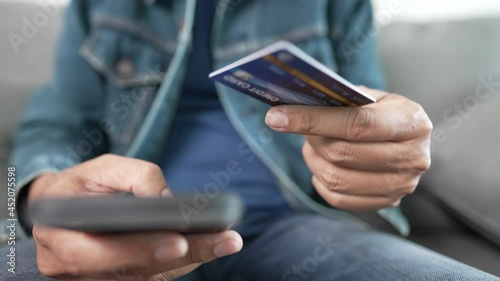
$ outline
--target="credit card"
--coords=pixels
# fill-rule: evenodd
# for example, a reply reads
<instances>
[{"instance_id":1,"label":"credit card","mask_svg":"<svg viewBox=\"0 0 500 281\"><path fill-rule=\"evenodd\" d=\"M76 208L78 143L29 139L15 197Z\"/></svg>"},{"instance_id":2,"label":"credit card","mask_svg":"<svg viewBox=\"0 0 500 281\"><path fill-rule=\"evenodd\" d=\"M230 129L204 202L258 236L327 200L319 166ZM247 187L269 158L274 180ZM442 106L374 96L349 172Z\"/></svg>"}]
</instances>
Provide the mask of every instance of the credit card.
<instances>
[{"instance_id":1,"label":"credit card","mask_svg":"<svg viewBox=\"0 0 500 281\"><path fill-rule=\"evenodd\" d=\"M286 104L297 105L332 106L361 106L376 102L376 100L348 81L291 43L286 41L280 41L209 74L209 78L245 94L260 100L273 106Z\"/></svg>"}]
</instances>

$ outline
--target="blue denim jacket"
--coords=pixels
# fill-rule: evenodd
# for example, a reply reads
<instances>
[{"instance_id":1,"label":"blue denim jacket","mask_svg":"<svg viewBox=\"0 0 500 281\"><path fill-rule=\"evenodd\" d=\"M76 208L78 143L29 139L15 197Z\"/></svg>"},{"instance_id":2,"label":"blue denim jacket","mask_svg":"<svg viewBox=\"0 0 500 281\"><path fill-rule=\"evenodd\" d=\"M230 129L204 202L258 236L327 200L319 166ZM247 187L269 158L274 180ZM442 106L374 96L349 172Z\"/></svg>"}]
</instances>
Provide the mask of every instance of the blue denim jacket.
<instances>
[{"instance_id":1,"label":"blue denim jacket","mask_svg":"<svg viewBox=\"0 0 500 281\"><path fill-rule=\"evenodd\" d=\"M157 162L173 118L187 64L191 42L191 28L194 18L195 0L137 1L88 0L73 1L67 11L66 19L56 58L54 75L51 83L34 94L19 129L12 161L18 170L19 198L23 200L26 190L24 186L42 173L62 170L104 153L110 152ZM215 69L279 40L290 41L353 83L375 88L383 88L383 79L378 63L372 29L372 8L369 0L220 0L213 3L217 6L212 32L212 50ZM217 91L225 112L240 135L275 176L286 199L298 210L318 212L326 216L350 216L327 205L315 192L311 184L311 174L301 155L303 136L275 132L265 125L264 118L269 106L218 84ZM408 224L398 208L388 208L377 212L406 236L409 230Z\"/></svg>"}]
</instances>

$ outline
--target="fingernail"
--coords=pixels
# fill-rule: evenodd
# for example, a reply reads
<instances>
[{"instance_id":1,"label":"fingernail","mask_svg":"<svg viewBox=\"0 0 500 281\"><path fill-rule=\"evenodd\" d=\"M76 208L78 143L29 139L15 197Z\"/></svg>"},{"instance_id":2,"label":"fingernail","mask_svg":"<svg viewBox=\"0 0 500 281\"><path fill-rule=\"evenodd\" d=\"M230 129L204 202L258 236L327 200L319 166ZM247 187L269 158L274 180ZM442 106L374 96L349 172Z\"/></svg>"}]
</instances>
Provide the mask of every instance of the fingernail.
<instances>
[{"instance_id":1,"label":"fingernail","mask_svg":"<svg viewBox=\"0 0 500 281\"><path fill-rule=\"evenodd\" d=\"M218 243L214 249L214 254L218 257L222 257L230 255L235 253L237 250L235 252L235 249L239 249L240 247L239 243L234 239L231 238Z\"/></svg>"},{"instance_id":2,"label":"fingernail","mask_svg":"<svg viewBox=\"0 0 500 281\"><path fill-rule=\"evenodd\" d=\"M169 188L165 188L161 191L160 196L163 197L171 197L172 195L172 194Z\"/></svg>"},{"instance_id":3,"label":"fingernail","mask_svg":"<svg viewBox=\"0 0 500 281\"><path fill-rule=\"evenodd\" d=\"M288 117L285 113L278 111L269 111L266 116L265 120L266 124L270 127L279 129L288 127L288 121L289 123Z\"/></svg>"}]
</instances>

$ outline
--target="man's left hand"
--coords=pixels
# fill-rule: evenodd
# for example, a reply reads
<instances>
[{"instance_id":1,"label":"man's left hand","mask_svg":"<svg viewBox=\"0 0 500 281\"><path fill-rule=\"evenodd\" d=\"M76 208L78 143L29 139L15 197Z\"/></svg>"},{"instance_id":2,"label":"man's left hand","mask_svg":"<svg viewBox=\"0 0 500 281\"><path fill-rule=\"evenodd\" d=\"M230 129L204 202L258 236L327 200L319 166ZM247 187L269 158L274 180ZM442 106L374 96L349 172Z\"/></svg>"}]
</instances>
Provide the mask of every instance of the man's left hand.
<instances>
[{"instance_id":1,"label":"man's left hand","mask_svg":"<svg viewBox=\"0 0 500 281\"><path fill-rule=\"evenodd\" d=\"M432 123L420 105L402 96L360 87L366 92L376 98L379 102L360 107L329 107L284 105L273 107L266 115L266 124L273 129L282 132L301 134L306 136L302 152L306 163L313 175L312 183L319 194L331 205L338 208L353 211L372 210L399 205L402 198L414 191L423 172L430 168L430 138L432 130Z\"/></svg>"}]
</instances>

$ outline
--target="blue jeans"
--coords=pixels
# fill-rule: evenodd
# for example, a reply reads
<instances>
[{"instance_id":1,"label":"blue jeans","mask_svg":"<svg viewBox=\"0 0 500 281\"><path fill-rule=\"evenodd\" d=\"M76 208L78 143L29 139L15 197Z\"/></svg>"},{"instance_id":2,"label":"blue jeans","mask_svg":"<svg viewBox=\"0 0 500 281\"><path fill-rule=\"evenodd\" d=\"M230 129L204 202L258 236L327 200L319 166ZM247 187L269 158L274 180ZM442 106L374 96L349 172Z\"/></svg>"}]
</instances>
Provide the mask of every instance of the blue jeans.
<instances>
[{"instance_id":1,"label":"blue jeans","mask_svg":"<svg viewBox=\"0 0 500 281\"><path fill-rule=\"evenodd\" d=\"M406 280L410 281L423 280L428 281L433 280L438 281L451 280L455 281L496 280L500 279L491 275L451 259L396 236L377 231L362 223L344 218L336 220L329 219L313 214L294 214L269 221L267 228L260 234L245 238L245 245L242 251L238 254L213 261L203 266L193 273L180 279L184 281L191 280L228 281L273 281L277 280L290 281L319 281L334 280L373 281ZM0 280L51 280L40 275L36 267L34 242L31 238L19 244L17 248L18 260L16 275L4 271L0 272ZM4 266L7 248L0 250L0 261Z\"/></svg>"}]
</instances>

